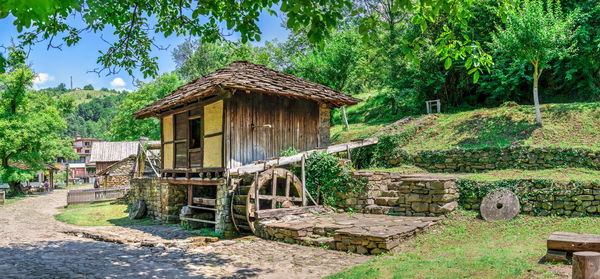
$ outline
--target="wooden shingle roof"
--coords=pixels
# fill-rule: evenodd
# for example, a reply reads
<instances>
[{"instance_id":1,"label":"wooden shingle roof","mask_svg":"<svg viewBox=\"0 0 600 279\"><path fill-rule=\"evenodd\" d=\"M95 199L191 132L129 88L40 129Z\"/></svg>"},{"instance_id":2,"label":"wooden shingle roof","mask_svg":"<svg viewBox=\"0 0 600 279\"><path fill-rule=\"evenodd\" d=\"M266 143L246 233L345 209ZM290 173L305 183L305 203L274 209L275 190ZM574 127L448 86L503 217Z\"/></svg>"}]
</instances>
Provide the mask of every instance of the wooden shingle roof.
<instances>
[{"instance_id":1,"label":"wooden shingle roof","mask_svg":"<svg viewBox=\"0 0 600 279\"><path fill-rule=\"evenodd\" d=\"M136 155L138 151L139 142L94 142L92 146L90 162L115 162L123 160L123 159L132 155Z\"/></svg>"},{"instance_id":2,"label":"wooden shingle roof","mask_svg":"<svg viewBox=\"0 0 600 279\"><path fill-rule=\"evenodd\" d=\"M237 61L216 71L200 77L178 88L170 94L135 113L135 117L141 119L155 116L162 111L206 97L216 94L214 88L220 88L257 93L279 95L295 98L309 99L329 104L336 107L356 104L362 100L333 90L323 85L303 80L295 76L287 74L256 64L245 61Z\"/></svg>"}]
</instances>

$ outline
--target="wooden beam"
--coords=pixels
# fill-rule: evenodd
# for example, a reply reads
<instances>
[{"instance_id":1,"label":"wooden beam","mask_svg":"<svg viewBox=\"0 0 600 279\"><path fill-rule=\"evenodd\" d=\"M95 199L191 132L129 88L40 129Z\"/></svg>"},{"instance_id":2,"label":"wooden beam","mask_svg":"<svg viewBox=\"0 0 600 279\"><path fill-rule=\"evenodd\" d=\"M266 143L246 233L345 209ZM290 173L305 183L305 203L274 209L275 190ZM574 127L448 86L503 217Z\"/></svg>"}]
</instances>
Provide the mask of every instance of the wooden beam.
<instances>
[{"instance_id":1,"label":"wooden beam","mask_svg":"<svg viewBox=\"0 0 600 279\"><path fill-rule=\"evenodd\" d=\"M207 207L195 206L191 205L193 206L187 206L190 208L202 210L216 211L216 209L214 208Z\"/></svg>"},{"instance_id":2,"label":"wooden beam","mask_svg":"<svg viewBox=\"0 0 600 279\"><path fill-rule=\"evenodd\" d=\"M180 220L187 221L199 222L211 224L216 224L216 222L214 221L200 219L185 217L180 217Z\"/></svg>"},{"instance_id":3,"label":"wooden beam","mask_svg":"<svg viewBox=\"0 0 600 279\"><path fill-rule=\"evenodd\" d=\"M299 162L308 155L315 152L324 152L328 154L343 152L353 149L378 143L378 138L369 138L367 139L334 145L333 145L323 149L315 149L289 156L273 158L263 161L250 163L250 164L229 169L228 172L235 175L240 175L263 171L273 167L288 165L290 164Z\"/></svg>"},{"instance_id":4,"label":"wooden beam","mask_svg":"<svg viewBox=\"0 0 600 279\"><path fill-rule=\"evenodd\" d=\"M302 206L306 206L307 205L306 192L306 182L305 163L305 158L303 155L301 163L301 173L302 187L301 185L302 191L301 195L302 199Z\"/></svg>"},{"instance_id":5,"label":"wooden beam","mask_svg":"<svg viewBox=\"0 0 600 279\"><path fill-rule=\"evenodd\" d=\"M281 196L263 195L259 195L259 198L262 200L269 200L274 201L283 202L287 200L292 201L302 201L302 198L296 197L287 197Z\"/></svg>"},{"instance_id":6,"label":"wooden beam","mask_svg":"<svg viewBox=\"0 0 600 279\"><path fill-rule=\"evenodd\" d=\"M199 204L204 205L215 206L216 204L216 199L213 199L201 197L193 197L193 204Z\"/></svg>"},{"instance_id":7,"label":"wooden beam","mask_svg":"<svg viewBox=\"0 0 600 279\"><path fill-rule=\"evenodd\" d=\"M272 180L272 201L271 208L276 208L277 199L276 201L277 194L276 192L277 182L277 175L275 171L273 171Z\"/></svg>"},{"instance_id":8,"label":"wooden beam","mask_svg":"<svg viewBox=\"0 0 600 279\"><path fill-rule=\"evenodd\" d=\"M221 184L221 180L191 180L179 179L167 178L163 178L160 180L173 184L190 185L211 186L216 186Z\"/></svg>"},{"instance_id":9,"label":"wooden beam","mask_svg":"<svg viewBox=\"0 0 600 279\"><path fill-rule=\"evenodd\" d=\"M193 185L189 184L188 183L187 188L188 202L188 206L194 205L193 204Z\"/></svg>"},{"instance_id":10,"label":"wooden beam","mask_svg":"<svg viewBox=\"0 0 600 279\"><path fill-rule=\"evenodd\" d=\"M288 197L290 196L290 191L291 179L289 173L286 173L286 180L285 184L286 184L285 192L285 196Z\"/></svg>"},{"instance_id":11,"label":"wooden beam","mask_svg":"<svg viewBox=\"0 0 600 279\"><path fill-rule=\"evenodd\" d=\"M255 200L255 211L256 211L260 210L259 203L259 187L260 189L259 180L259 175L257 171L255 174L255 182L254 180L255 188L255 192L254 196Z\"/></svg>"},{"instance_id":12,"label":"wooden beam","mask_svg":"<svg viewBox=\"0 0 600 279\"><path fill-rule=\"evenodd\" d=\"M565 232L555 232L547 239L547 248L550 250L557 250L573 252L580 251L593 251L600 252L600 235L586 234L581 234Z\"/></svg>"}]
</instances>

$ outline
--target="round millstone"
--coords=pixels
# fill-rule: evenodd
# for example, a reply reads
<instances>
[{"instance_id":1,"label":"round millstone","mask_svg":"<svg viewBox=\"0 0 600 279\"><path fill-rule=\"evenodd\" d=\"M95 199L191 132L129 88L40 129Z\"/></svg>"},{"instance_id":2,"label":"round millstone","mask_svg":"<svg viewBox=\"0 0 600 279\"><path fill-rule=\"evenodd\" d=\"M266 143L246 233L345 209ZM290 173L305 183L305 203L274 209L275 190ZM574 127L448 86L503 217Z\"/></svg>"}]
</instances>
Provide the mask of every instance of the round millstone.
<instances>
[{"instance_id":1,"label":"round millstone","mask_svg":"<svg viewBox=\"0 0 600 279\"><path fill-rule=\"evenodd\" d=\"M515 218L520 211L520 204L518 198L512 191L505 189L499 189L491 192L483 198L480 208L480 211L483 218L488 221L509 220Z\"/></svg>"}]
</instances>

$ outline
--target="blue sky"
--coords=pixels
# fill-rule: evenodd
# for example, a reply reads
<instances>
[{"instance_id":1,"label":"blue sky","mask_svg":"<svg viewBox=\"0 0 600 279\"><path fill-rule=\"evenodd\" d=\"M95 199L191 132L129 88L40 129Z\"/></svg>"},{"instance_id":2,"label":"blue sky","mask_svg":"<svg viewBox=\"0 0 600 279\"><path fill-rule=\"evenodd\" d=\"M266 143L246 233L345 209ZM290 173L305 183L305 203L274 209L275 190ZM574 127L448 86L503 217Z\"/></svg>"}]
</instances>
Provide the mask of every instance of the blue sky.
<instances>
[{"instance_id":1,"label":"blue sky","mask_svg":"<svg viewBox=\"0 0 600 279\"><path fill-rule=\"evenodd\" d=\"M43 42L33 47L30 52L28 61L38 76L35 82L35 89L53 87L62 82L69 86L71 75L73 79L73 87L77 88L91 83L97 89L104 87L118 89L135 90L133 83L133 78L123 71L118 74L108 76L104 73L100 75L96 73L87 72L99 67L96 63L99 50L106 50L107 44L99 37L102 34L105 39L113 37L111 31L106 30L102 33L88 33L82 35L82 39L77 45L70 47L63 46L62 50L54 49L47 49L47 43ZM253 43L259 45L276 38L280 41L284 41L290 32L282 27L282 21L279 17L270 15L264 11L260 17L258 24L262 32L262 41ZM155 50L151 53L158 58L159 73L172 72L175 68L175 64L172 60L171 55L173 48L184 41L187 37L177 37L173 36L166 38L157 33L155 43L162 46L169 46L168 50ZM12 41L17 41L18 32L12 24L14 18L10 16L0 20L0 46L10 46ZM142 74L134 72L135 78L142 79ZM235 34L227 39L234 40L239 36Z\"/></svg>"}]
</instances>

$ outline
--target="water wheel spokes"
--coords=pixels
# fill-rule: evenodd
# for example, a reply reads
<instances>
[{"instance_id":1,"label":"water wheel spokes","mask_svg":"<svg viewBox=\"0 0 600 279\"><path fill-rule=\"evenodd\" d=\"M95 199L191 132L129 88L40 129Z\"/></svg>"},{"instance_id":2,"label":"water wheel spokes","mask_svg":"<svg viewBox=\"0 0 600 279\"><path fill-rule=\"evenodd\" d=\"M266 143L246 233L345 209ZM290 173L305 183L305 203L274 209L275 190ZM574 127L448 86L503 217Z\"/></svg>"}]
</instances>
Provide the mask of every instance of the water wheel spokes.
<instances>
[{"instance_id":1,"label":"water wheel spokes","mask_svg":"<svg viewBox=\"0 0 600 279\"><path fill-rule=\"evenodd\" d=\"M255 232L254 222L256 219L255 212L258 210L285 208L302 205L302 185L301 180L290 171L282 168L273 168L260 173L256 173L253 178L247 177L241 180L236 192L232 197L231 208L232 217L234 225L238 231L248 231Z\"/></svg>"}]
</instances>

